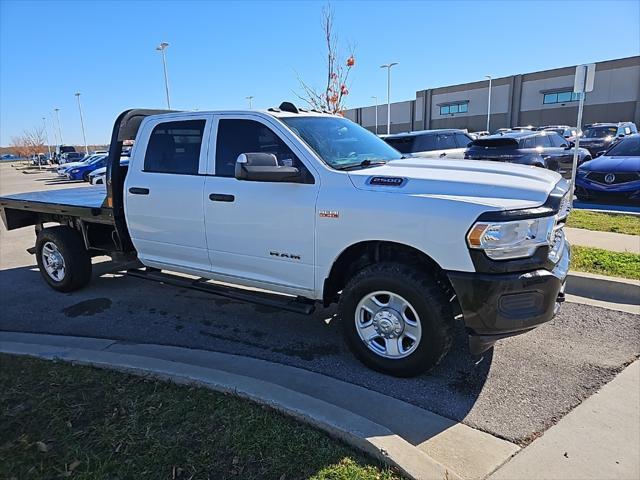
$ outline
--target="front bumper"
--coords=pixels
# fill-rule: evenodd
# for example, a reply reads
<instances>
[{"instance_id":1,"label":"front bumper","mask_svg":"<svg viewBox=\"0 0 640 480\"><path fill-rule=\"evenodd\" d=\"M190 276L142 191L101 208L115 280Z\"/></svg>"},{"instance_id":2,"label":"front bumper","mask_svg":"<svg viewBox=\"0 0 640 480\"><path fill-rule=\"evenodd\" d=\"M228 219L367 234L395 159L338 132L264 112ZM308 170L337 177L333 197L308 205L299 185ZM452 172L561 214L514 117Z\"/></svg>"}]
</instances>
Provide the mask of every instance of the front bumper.
<instances>
[{"instance_id":1,"label":"front bumper","mask_svg":"<svg viewBox=\"0 0 640 480\"><path fill-rule=\"evenodd\" d=\"M560 305L564 300L564 287L570 263L570 246L566 241L560 258L552 271L541 269L527 272L496 274L457 272L448 272L448 276L456 293L468 333L471 353L477 355L489 349L497 341L504 338L526 332L552 319L559 310Z\"/></svg>"}]
</instances>

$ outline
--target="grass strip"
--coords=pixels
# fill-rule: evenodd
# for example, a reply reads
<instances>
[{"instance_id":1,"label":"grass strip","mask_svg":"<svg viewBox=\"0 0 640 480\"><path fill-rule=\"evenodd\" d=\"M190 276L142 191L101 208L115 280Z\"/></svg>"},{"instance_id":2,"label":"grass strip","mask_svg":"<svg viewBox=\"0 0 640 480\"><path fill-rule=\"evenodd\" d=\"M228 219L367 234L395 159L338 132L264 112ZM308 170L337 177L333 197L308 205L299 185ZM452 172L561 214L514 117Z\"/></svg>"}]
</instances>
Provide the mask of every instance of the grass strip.
<instances>
[{"instance_id":1,"label":"grass strip","mask_svg":"<svg viewBox=\"0 0 640 480\"><path fill-rule=\"evenodd\" d=\"M640 216L620 214L605 213L582 210L573 210L569 216L566 226L596 231L620 233L634 235L640 235Z\"/></svg>"},{"instance_id":2,"label":"grass strip","mask_svg":"<svg viewBox=\"0 0 640 480\"><path fill-rule=\"evenodd\" d=\"M571 269L573 270L631 279L640 279L640 255L634 253L622 252L614 252L603 249L589 247L575 246L571 246Z\"/></svg>"},{"instance_id":3,"label":"grass strip","mask_svg":"<svg viewBox=\"0 0 640 480\"><path fill-rule=\"evenodd\" d=\"M0 478L50 479L55 478L97 479L266 479L285 480L306 478L340 480L344 479L383 480L400 479L399 474L319 431L272 410L230 395L89 367L0 354Z\"/></svg>"}]
</instances>

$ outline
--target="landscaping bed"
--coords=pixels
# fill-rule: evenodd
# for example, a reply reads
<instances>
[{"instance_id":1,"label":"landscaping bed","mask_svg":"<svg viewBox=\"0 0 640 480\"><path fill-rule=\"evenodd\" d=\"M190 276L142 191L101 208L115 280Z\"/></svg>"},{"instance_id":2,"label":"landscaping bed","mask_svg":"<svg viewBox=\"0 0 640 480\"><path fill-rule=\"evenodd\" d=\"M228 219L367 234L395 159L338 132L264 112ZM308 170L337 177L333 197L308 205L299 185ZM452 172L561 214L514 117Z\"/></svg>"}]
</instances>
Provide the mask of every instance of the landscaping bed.
<instances>
[{"instance_id":1,"label":"landscaping bed","mask_svg":"<svg viewBox=\"0 0 640 480\"><path fill-rule=\"evenodd\" d=\"M321 479L400 479L399 474L319 431L272 410L230 395L89 367L0 354L0 478L33 479L67 478L98 479L146 478L153 479L271 479L282 480L308 478Z\"/></svg>"}]
</instances>

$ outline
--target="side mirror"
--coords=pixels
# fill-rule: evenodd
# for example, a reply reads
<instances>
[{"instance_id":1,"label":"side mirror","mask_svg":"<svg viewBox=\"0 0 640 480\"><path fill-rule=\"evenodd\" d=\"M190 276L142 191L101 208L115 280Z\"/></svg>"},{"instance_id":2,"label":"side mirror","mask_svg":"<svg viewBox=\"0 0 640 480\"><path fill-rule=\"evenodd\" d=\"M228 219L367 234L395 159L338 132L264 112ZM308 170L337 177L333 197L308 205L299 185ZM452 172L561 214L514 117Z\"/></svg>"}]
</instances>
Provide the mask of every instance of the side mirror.
<instances>
[{"instance_id":1,"label":"side mirror","mask_svg":"<svg viewBox=\"0 0 640 480\"><path fill-rule=\"evenodd\" d=\"M569 140L568 145L566 148L567 150L571 149L575 147L575 143L571 141L570 142Z\"/></svg>"},{"instance_id":2,"label":"side mirror","mask_svg":"<svg viewBox=\"0 0 640 480\"><path fill-rule=\"evenodd\" d=\"M236 161L235 168L235 178L239 180L273 182L295 182L301 180L301 175L299 169L295 167L278 166L277 158L274 154L266 153L245 153L239 155Z\"/></svg>"},{"instance_id":3,"label":"side mirror","mask_svg":"<svg viewBox=\"0 0 640 480\"><path fill-rule=\"evenodd\" d=\"M599 151L596 153L596 157L602 156L605 152L605 150L601 150L603 151Z\"/></svg>"}]
</instances>

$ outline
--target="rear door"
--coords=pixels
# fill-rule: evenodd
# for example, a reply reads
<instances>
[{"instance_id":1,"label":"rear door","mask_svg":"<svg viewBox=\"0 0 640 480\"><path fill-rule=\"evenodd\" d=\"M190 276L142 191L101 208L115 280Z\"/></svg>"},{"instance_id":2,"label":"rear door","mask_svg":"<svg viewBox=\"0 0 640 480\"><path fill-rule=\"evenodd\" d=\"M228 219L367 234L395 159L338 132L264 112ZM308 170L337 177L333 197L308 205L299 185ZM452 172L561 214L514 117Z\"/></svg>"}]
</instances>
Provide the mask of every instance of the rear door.
<instances>
[{"instance_id":1,"label":"rear door","mask_svg":"<svg viewBox=\"0 0 640 480\"><path fill-rule=\"evenodd\" d=\"M208 272L210 268L204 223L203 193L205 177L208 139L212 115L193 115L186 117L162 117L154 119L146 124L138 135L125 183L125 212L130 235L139 257L145 265L169 268L179 271L199 271Z\"/></svg>"}]
</instances>

